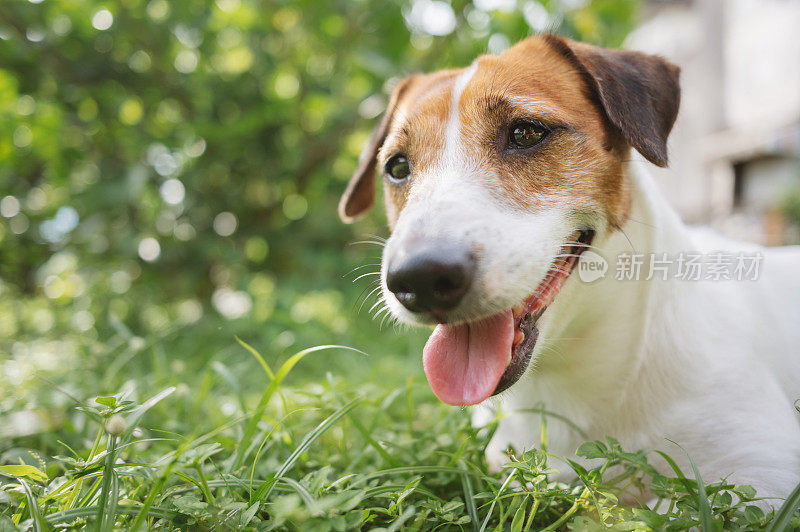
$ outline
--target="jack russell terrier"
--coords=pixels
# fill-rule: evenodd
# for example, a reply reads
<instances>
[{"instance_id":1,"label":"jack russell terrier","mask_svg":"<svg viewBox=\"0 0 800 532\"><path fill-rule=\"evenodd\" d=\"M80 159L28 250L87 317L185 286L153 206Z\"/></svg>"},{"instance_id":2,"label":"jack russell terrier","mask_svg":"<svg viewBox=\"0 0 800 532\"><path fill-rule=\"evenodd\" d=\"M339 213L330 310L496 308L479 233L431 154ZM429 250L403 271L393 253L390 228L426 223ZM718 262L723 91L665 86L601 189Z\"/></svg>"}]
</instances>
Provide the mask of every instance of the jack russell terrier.
<instances>
[{"instance_id":1,"label":"jack russell terrier","mask_svg":"<svg viewBox=\"0 0 800 532\"><path fill-rule=\"evenodd\" d=\"M631 148L659 167L667 164L667 139L679 109L679 68L661 58L630 51L604 49L548 35L527 38L498 56L481 56L466 68L405 77L396 87L387 110L368 145L340 203L340 215L347 223L366 211L374 202L376 167L383 173L384 198L391 234L383 251L381 273L382 298L396 320L410 324L435 326L421 357L429 384L437 398L452 405L496 404L489 398L500 393L505 414L487 448L488 462L497 468L507 461L506 448L527 449L540 442L540 404L575 423L590 440L613 436L627 449L662 449L679 456L666 438L682 444L708 483L721 479L753 486L763 497L785 497L800 480L800 420L792 404L800 395L800 249L764 249L684 226L645 171L643 160L631 160ZM640 276L607 274L588 282L573 274L588 258L607 263L642 256ZM551 452L569 456L584 439L570 425L554 419L547 425ZM749 254L761 259L758 275L739 280L720 275L720 257ZM667 256L677 264L692 254L706 273L717 271L716 277L688 278L652 267ZM686 470L688 459L677 461Z\"/></svg>"}]
</instances>

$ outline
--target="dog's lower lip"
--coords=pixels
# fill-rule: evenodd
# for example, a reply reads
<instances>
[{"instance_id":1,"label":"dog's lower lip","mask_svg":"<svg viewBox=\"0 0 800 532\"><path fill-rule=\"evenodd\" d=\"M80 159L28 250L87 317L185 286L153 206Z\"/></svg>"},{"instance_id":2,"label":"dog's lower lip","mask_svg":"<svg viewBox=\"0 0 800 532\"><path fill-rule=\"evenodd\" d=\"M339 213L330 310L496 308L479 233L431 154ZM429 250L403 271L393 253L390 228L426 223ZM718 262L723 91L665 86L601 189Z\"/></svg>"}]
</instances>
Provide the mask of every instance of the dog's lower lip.
<instances>
[{"instance_id":1,"label":"dog's lower lip","mask_svg":"<svg viewBox=\"0 0 800 532\"><path fill-rule=\"evenodd\" d=\"M448 320L443 311L431 311L429 314L437 323L442 324L447 324Z\"/></svg>"},{"instance_id":2,"label":"dog's lower lip","mask_svg":"<svg viewBox=\"0 0 800 532\"><path fill-rule=\"evenodd\" d=\"M550 302L536 308L536 301L531 301L540 289L538 287L536 292L522 303L523 308L520 313L519 305L515 305L513 310L515 321L519 313L520 315L519 321L515 323L515 328L521 331L524 336L522 341L513 345L509 363L492 394L494 396L504 391L517 382L527 370L539 332L536 324ZM580 254L589 247L594 236L594 231L589 229L580 231L580 235L577 239L578 244L569 246L572 257L565 262L570 268L564 280L569 276L578 262ZM553 268L557 268L557 261L545 277L544 284L550 280Z\"/></svg>"}]
</instances>

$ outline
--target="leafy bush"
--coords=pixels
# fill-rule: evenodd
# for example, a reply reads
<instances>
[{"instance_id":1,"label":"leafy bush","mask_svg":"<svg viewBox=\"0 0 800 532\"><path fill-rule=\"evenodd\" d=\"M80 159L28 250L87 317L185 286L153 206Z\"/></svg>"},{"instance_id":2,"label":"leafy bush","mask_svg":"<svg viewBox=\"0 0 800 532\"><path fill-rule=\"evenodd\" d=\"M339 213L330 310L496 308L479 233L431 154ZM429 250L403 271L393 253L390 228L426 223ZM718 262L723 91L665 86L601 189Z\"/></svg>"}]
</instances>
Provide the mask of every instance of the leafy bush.
<instances>
[{"instance_id":1,"label":"leafy bush","mask_svg":"<svg viewBox=\"0 0 800 532\"><path fill-rule=\"evenodd\" d=\"M570 487L549 480L550 468L571 466L533 449L515 457L504 474L488 473L482 452L491 431L470 428L463 412L437 403L424 383L418 360L423 331L382 332L370 318L370 295L380 247L347 244L386 234L380 213L373 213L353 229L336 221L335 204L394 80L406 73L467 64L476 56L545 28L600 44L618 45L635 22L636 0L608 0L523 2L513 10L494 9L510 3L456 0L438 7L452 10L454 26L443 36L429 35L414 10L420 2L220 0L21 1L0 1L0 500L0 529L86 526L227 529L463 528L590 527L599 522L642 529L683 529L698 523L702 498L694 481L653 478L644 453L626 454L612 442L584 448L603 462ZM711 519L726 526L758 528L768 520L751 507L751 491L714 483L706 487ZM669 499L657 513L618 506L618 485L606 476L610 464L622 465L634 485L649 483ZM290 388L269 367L298 361L291 355L301 347L332 343L354 346L371 354L323 351L293 373ZM263 357L232 342L236 334L263 348Z\"/></svg>"},{"instance_id":2,"label":"leafy bush","mask_svg":"<svg viewBox=\"0 0 800 532\"><path fill-rule=\"evenodd\" d=\"M600 42L618 44L633 24L634 0L561 4L555 1L507 11L479 9L465 0L452 2L453 32L435 37L415 28L409 2L219 0L211 2L153 0L12 2L0 3L0 268L0 349L30 362L31 351L57 352L81 368L90 363L76 344L98 339L93 349L105 350L109 338L126 328L126 335L172 344L171 329L184 323L272 340L286 331L280 342L269 342L268 358L284 355L286 347L335 341L365 347L383 346L365 320L349 311L366 282L351 287L341 276L375 257L375 250L347 243L385 232L381 213L373 214L354 229L337 222L335 207L365 139L386 102L389 85L404 73L467 64L477 55L526 36L534 23ZM208 357L208 341L220 348L229 345L232 334L210 334L194 345L205 350L199 354L179 338L183 360Z\"/></svg>"}]
</instances>

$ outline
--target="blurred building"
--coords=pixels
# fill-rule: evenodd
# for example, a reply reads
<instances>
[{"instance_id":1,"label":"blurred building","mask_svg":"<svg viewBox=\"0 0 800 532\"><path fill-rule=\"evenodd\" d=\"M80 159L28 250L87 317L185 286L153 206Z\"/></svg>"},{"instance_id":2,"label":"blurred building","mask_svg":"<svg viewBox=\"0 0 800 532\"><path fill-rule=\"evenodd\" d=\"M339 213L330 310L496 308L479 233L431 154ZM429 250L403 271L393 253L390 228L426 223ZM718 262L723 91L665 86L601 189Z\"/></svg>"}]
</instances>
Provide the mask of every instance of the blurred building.
<instances>
[{"instance_id":1,"label":"blurred building","mask_svg":"<svg viewBox=\"0 0 800 532\"><path fill-rule=\"evenodd\" d=\"M682 100L680 113L670 140L670 168L653 170L665 193L688 222L707 223L732 236L768 244L799 243L800 237L789 197L800 198L800 0L650 0L645 5L642 23L629 37L626 47L664 56L682 67Z\"/></svg>"}]
</instances>

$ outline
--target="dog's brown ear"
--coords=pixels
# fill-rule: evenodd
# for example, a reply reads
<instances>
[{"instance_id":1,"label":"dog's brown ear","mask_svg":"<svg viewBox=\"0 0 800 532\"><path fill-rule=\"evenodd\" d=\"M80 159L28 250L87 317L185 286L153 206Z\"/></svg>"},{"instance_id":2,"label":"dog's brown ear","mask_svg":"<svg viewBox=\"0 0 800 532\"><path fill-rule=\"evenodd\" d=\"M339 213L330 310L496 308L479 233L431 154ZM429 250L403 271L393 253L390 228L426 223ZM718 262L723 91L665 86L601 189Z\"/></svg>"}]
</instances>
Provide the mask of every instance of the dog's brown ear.
<instances>
[{"instance_id":1,"label":"dog's brown ear","mask_svg":"<svg viewBox=\"0 0 800 532\"><path fill-rule=\"evenodd\" d=\"M386 138L397 107L410 85L415 76L411 76L400 81L394 90L386 111L361 154L359 158L359 165L350 180L339 202L338 210L340 218L346 223L351 223L360 215L366 212L373 205L375 193L375 181L374 177L377 155Z\"/></svg>"},{"instance_id":2,"label":"dog's brown ear","mask_svg":"<svg viewBox=\"0 0 800 532\"><path fill-rule=\"evenodd\" d=\"M667 139L677 116L680 100L679 67L660 57L633 51L606 49L566 40L553 35L546 35L547 41L577 68L583 75L609 120L622 134L626 141L652 163L664 167L668 165Z\"/></svg>"}]
</instances>

